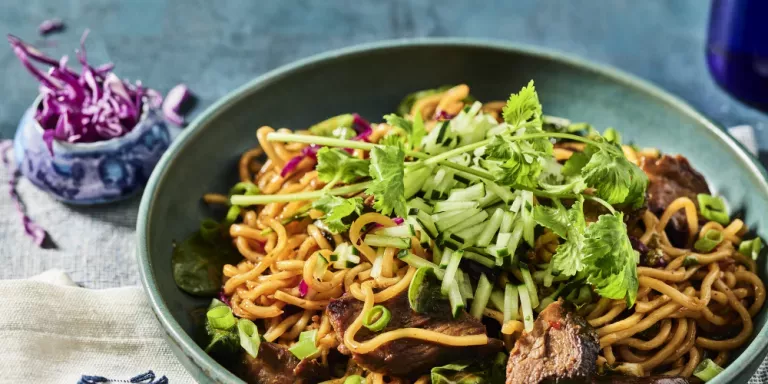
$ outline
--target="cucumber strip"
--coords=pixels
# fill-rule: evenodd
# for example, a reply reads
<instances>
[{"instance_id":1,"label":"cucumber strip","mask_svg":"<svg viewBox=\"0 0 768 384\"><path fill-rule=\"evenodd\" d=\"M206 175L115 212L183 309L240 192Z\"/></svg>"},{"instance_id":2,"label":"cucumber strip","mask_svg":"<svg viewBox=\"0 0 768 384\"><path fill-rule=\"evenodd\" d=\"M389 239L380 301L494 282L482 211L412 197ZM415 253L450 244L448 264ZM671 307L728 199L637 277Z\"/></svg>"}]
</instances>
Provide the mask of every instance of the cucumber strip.
<instances>
[{"instance_id":1,"label":"cucumber strip","mask_svg":"<svg viewBox=\"0 0 768 384\"><path fill-rule=\"evenodd\" d=\"M504 213L500 208L496 208L491 217L491 218L484 228L482 232L475 243L478 246L485 247L489 245L493 237L496 233L499 230Z\"/></svg>"},{"instance_id":2,"label":"cucumber strip","mask_svg":"<svg viewBox=\"0 0 768 384\"><path fill-rule=\"evenodd\" d=\"M465 251L463 258L474 261L486 267L491 268L495 268L495 261L489 258L477 253L464 250Z\"/></svg>"},{"instance_id":3,"label":"cucumber strip","mask_svg":"<svg viewBox=\"0 0 768 384\"><path fill-rule=\"evenodd\" d=\"M461 294L457 281L454 280L450 282L448 290L448 296L453 318L457 318L465 308L465 301ZM442 280L445 282L446 280Z\"/></svg>"},{"instance_id":4,"label":"cucumber strip","mask_svg":"<svg viewBox=\"0 0 768 384\"><path fill-rule=\"evenodd\" d=\"M508 244L511 237L512 237L512 233L506 232L500 232L497 237L496 244L495 244L497 249L498 248L507 247Z\"/></svg>"},{"instance_id":5,"label":"cucumber strip","mask_svg":"<svg viewBox=\"0 0 768 384\"><path fill-rule=\"evenodd\" d=\"M488 192L485 197L478 202L480 207L481 208L485 208L493 205L499 202L501 202L501 198L497 195L489 191Z\"/></svg>"},{"instance_id":6,"label":"cucumber strip","mask_svg":"<svg viewBox=\"0 0 768 384\"><path fill-rule=\"evenodd\" d=\"M445 271L445 277L441 286L441 292L445 295L447 295L450 288L450 284L456 280L456 276L460 262L464 252L461 250L457 251L451 253L450 259Z\"/></svg>"},{"instance_id":7,"label":"cucumber strip","mask_svg":"<svg viewBox=\"0 0 768 384\"><path fill-rule=\"evenodd\" d=\"M534 322L533 311L530 300L529 293L525 285L518 286L518 290L522 312L524 328L528 333L532 330L534 326Z\"/></svg>"},{"instance_id":8,"label":"cucumber strip","mask_svg":"<svg viewBox=\"0 0 768 384\"><path fill-rule=\"evenodd\" d=\"M432 171L430 167L420 167L420 168L411 170L407 167L404 176L405 181L404 186L404 195L406 199L408 199L415 195L422 187L430 177Z\"/></svg>"},{"instance_id":9,"label":"cucumber strip","mask_svg":"<svg viewBox=\"0 0 768 384\"><path fill-rule=\"evenodd\" d=\"M511 320L519 320L518 295L518 287L514 285L508 283L505 287L504 298L504 305L503 314L505 323Z\"/></svg>"},{"instance_id":10,"label":"cucumber strip","mask_svg":"<svg viewBox=\"0 0 768 384\"><path fill-rule=\"evenodd\" d=\"M372 247L392 247L402 249L409 249L411 245L410 238L402 238L398 237L386 236L374 234L367 234L363 242L368 245Z\"/></svg>"},{"instance_id":11,"label":"cucumber strip","mask_svg":"<svg viewBox=\"0 0 768 384\"><path fill-rule=\"evenodd\" d=\"M458 280L460 293L464 299L471 299L474 297L470 278L468 273L463 272L459 269L457 273Z\"/></svg>"},{"instance_id":12,"label":"cucumber strip","mask_svg":"<svg viewBox=\"0 0 768 384\"><path fill-rule=\"evenodd\" d=\"M521 195L523 198L523 205L521 208L521 218L523 225L523 238L532 248L534 245L534 231L536 223L533 217L533 193L529 191L521 191Z\"/></svg>"},{"instance_id":13,"label":"cucumber strip","mask_svg":"<svg viewBox=\"0 0 768 384\"><path fill-rule=\"evenodd\" d=\"M318 280L322 280L323 276L327 270L327 267L329 263L327 259L321 255L318 255L317 261L316 262L315 269L313 272L313 277Z\"/></svg>"},{"instance_id":14,"label":"cucumber strip","mask_svg":"<svg viewBox=\"0 0 768 384\"><path fill-rule=\"evenodd\" d=\"M503 311L504 307L504 293L500 290L493 290L490 296L489 301L491 305L491 306L500 311Z\"/></svg>"},{"instance_id":15,"label":"cucumber strip","mask_svg":"<svg viewBox=\"0 0 768 384\"><path fill-rule=\"evenodd\" d=\"M511 255L514 255L518 246L520 242L521 237L523 233L523 222L517 222L514 226L514 228L509 239L507 243L507 247Z\"/></svg>"},{"instance_id":16,"label":"cucumber strip","mask_svg":"<svg viewBox=\"0 0 768 384\"><path fill-rule=\"evenodd\" d=\"M442 280L446 272L439 268L439 266L435 264L412 253L402 251L398 254L398 258L414 268L429 267L433 269L437 277Z\"/></svg>"},{"instance_id":17,"label":"cucumber strip","mask_svg":"<svg viewBox=\"0 0 768 384\"><path fill-rule=\"evenodd\" d=\"M460 210L478 208L478 203L473 201L452 201L446 200L444 201L439 201L435 203L434 210L436 212L440 212Z\"/></svg>"},{"instance_id":18,"label":"cucumber strip","mask_svg":"<svg viewBox=\"0 0 768 384\"><path fill-rule=\"evenodd\" d=\"M351 253L350 244L345 242L338 245L335 250L333 255L331 255L331 259L334 263L333 266L337 269L346 269L347 262ZM335 255L335 261L333 259Z\"/></svg>"},{"instance_id":19,"label":"cucumber strip","mask_svg":"<svg viewBox=\"0 0 768 384\"><path fill-rule=\"evenodd\" d=\"M495 258L494 263L498 266L503 265L503 258L508 257L510 254L506 246L502 247L498 247L494 245L489 246L485 249L489 254Z\"/></svg>"},{"instance_id":20,"label":"cucumber strip","mask_svg":"<svg viewBox=\"0 0 768 384\"><path fill-rule=\"evenodd\" d=\"M430 215L422 211L416 212L416 219L419 223L428 233L431 238L436 238L438 234L438 231L433 219Z\"/></svg>"},{"instance_id":21,"label":"cucumber strip","mask_svg":"<svg viewBox=\"0 0 768 384\"><path fill-rule=\"evenodd\" d=\"M436 225L439 231L446 231L456 226L482 211L478 208L460 211L450 211L445 213L451 213L451 215L444 219L439 219L435 218ZM442 214L433 215L433 218L437 216Z\"/></svg>"},{"instance_id":22,"label":"cucumber strip","mask_svg":"<svg viewBox=\"0 0 768 384\"><path fill-rule=\"evenodd\" d=\"M459 232L465 229L470 228L484 222L488 218L488 214L484 211L479 211L479 212L470 217L466 220L462 221L452 228L450 229L455 232Z\"/></svg>"},{"instance_id":23,"label":"cucumber strip","mask_svg":"<svg viewBox=\"0 0 768 384\"><path fill-rule=\"evenodd\" d=\"M479 183L463 189L455 189L451 191L448 200L457 201L478 201L485 196L485 186L483 183Z\"/></svg>"},{"instance_id":24,"label":"cucumber strip","mask_svg":"<svg viewBox=\"0 0 768 384\"><path fill-rule=\"evenodd\" d=\"M444 269L447 268L454 250L450 248L445 248L442 253L442 257L440 262L439 267Z\"/></svg>"},{"instance_id":25,"label":"cucumber strip","mask_svg":"<svg viewBox=\"0 0 768 384\"><path fill-rule=\"evenodd\" d=\"M484 184L488 187L487 188L502 199L506 203L510 203L508 202L515 200L516 194L507 187L503 187L493 182L488 180L484 180Z\"/></svg>"},{"instance_id":26,"label":"cucumber strip","mask_svg":"<svg viewBox=\"0 0 768 384\"><path fill-rule=\"evenodd\" d=\"M433 244L431 250L432 248L432 259L433 263L437 265L441 264L442 257L443 253L437 245L438 244Z\"/></svg>"},{"instance_id":27,"label":"cucumber strip","mask_svg":"<svg viewBox=\"0 0 768 384\"><path fill-rule=\"evenodd\" d=\"M484 229L487 223L484 222L477 225L473 226L469 228L466 228L456 233L456 237L457 236L463 239L465 244L469 246L474 245L477 238Z\"/></svg>"},{"instance_id":28,"label":"cucumber strip","mask_svg":"<svg viewBox=\"0 0 768 384\"><path fill-rule=\"evenodd\" d=\"M432 214L433 212L433 207L428 204L421 198L416 197L410 200L406 203L406 205L409 210L412 208L416 208L428 214Z\"/></svg>"},{"instance_id":29,"label":"cucumber strip","mask_svg":"<svg viewBox=\"0 0 768 384\"><path fill-rule=\"evenodd\" d=\"M450 210L432 214L431 216L433 220L437 223L438 222L444 221L452 218L465 212L463 211L465 210Z\"/></svg>"},{"instance_id":30,"label":"cucumber strip","mask_svg":"<svg viewBox=\"0 0 768 384\"><path fill-rule=\"evenodd\" d=\"M375 232L376 235L396 237L402 238L406 238L410 239L411 237L416 235L415 230L411 224L405 223L400 225L391 227L383 228L380 229Z\"/></svg>"},{"instance_id":31,"label":"cucumber strip","mask_svg":"<svg viewBox=\"0 0 768 384\"><path fill-rule=\"evenodd\" d=\"M371 269L370 276L375 279L381 276L382 269L383 265L384 255L385 248L378 248L377 253L376 258L375 258Z\"/></svg>"},{"instance_id":32,"label":"cucumber strip","mask_svg":"<svg viewBox=\"0 0 768 384\"><path fill-rule=\"evenodd\" d=\"M514 213L507 211L505 211L501 221L499 232L511 232L513 223L514 223L515 215Z\"/></svg>"},{"instance_id":33,"label":"cucumber strip","mask_svg":"<svg viewBox=\"0 0 768 384\"><path fill-rule=\"evenodd\" d=\"M474 296L470 310L470 314L479 320L482 318L483 312L487 305L492 291L492 286L485 274L481 274Z\"/></svg>"},{"instance_id":34,"label":"cucumber strip","mask_svg":"<svg viewBox=\"0 0 768 384\"><path fill-rule=\"evenodd\" d=\"M530 299L531 308L535 308L539 306L539 301L535 285L530 272L527 265L523 263L520 263L520 270L523 278L524 284L528 292Z\"/></svg>"}]
</instances>

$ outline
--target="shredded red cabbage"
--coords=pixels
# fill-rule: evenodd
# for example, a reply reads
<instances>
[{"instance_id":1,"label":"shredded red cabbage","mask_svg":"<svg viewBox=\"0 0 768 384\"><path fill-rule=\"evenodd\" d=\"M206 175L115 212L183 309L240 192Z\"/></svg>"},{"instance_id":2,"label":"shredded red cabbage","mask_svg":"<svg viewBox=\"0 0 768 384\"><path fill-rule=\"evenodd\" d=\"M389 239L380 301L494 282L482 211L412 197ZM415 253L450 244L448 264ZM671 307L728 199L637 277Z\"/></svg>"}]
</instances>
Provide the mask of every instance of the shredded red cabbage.
<instances>
[{"instance_id":1,"label":"shredded red cabbage","mask_svg":"<svg viewBox=\"0 0 768 384\"><path fill-rule=\"evenodd\" d=\"M41 35L47 35L55 32L64 31L65 25L61 19L55 18L45 20L39 25L38 30Z\"/></svg>"},{"instance_id":2,"label":"shredded red cabbage","mask_svg":"<svg viewBox=\"0 0 768 384\"><path fill-rule=\"evenodd\" d=\"M299 284L299 293L301 298L305 297L308 293L309 288L306 282L302 279Z\"/></svg>"},{"instance_id":3,"label":"shredded red cabbage","mask_svg":"<svg viewBox=\"0 0 768 384\"><path fill-rule=\"evenodd\" d=\"M176 125L181 126L185 123L184 118L180 113L181 108L183 103L189 99L192 95L187 86L183 84L179 84L170 90L167 94L162 104L162 110L166 119Z\"/></svg>"},{"instance_id":4,"label":"shredded red cabbage","mask_svg":"<svg viewBox=\"0 0 768 384\"><path fill-rule=\"evenodd\" d=\"M399 217L395 217L393 220L394 223L399 226L399 225L403 224L404 220L404 219Z\"/></svg>"},{"instance_id":5,"label":"shredded red cabbage","mask_svg":"<svg viewBox=\"0 0 768 384\"><path fill-rule=\"evenodd\" d=\"M25 232L33 240L36 245L41 246L47 236L46 232L42 227L38 225L27 216L24 206L16 191L16 185L18 178L18 170L11 160L9 160L9 154L12 147L12 140L0 141L0 156L5 167L9 174L9 179L8 183L9 189L9 197L13 200L16 210L21 217Z\"/></svg>"},{"instance_id":6,"label":"shredded red cabbage","mask_svg":"<svg viewBox=\"0 0 768 384\"><path fill-rule=\"evenodd\" d=\"M81 73L77 74L67 66L67 55L58 61L48 57L41 52L12 35L8 35L8 41L21 62L40 83L40 91L43 97L34 117L44 129L43 138L51 151L54 139L73 143L103 141L124 135L133 129L141 117L145 102L154 107L159 105L161 98L158 93L142 86L140 82L133 84L119 79L112 71L115 65L107 64L95 68L88 64L84 43L88 33L87 29L81 39L77 57L82 67ZM39 69L33 63L42 64L51 68L46 72Z\"/></svg>"},{"instance_id":7,"label":"shredded red cabbage","mask_svg":"<svg viewBox=\"0 0 768 384\"><path fill-rule=\"evenodd\" d=\"M435 120L440 120L438 121L446 120L450 120L452 119L457 115L451 114L443 110L437 110L435 114Z\"/></svg>"},{"instance_id":8,"label":"shredded red cabbage","mask_svg":"<svg viewBox=\"0 0 768 384\"><path fill-rule=\"evenodd\" d=\"M353 128L358 134L366 131L367 130L371 129L371 126L369 122L356 113L354 113L353 116Z\"/></svg>"},{"instance_id":9,"label":"shredded red cabbage","mask_svg":"<svg viewBox=\"0 0 768 384\"><path fill-rule=\"evenodd\" d=\"M223 290L219 291L218 297L220 301L231 307L230 299L227 297Z\"/></svg>"}]
</instances>

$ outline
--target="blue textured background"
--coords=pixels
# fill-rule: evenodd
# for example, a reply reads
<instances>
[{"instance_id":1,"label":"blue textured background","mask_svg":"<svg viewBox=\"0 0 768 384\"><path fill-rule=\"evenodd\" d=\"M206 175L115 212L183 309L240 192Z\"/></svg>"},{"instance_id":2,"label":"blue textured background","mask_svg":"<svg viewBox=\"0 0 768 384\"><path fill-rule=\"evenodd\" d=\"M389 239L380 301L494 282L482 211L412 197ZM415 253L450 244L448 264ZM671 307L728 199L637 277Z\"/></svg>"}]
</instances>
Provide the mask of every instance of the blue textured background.
<instances>
[{"instance_id":1,"label":"blue textured background","mask_svg":"<svg viewBox=\"0 0 768 384\"><path fill-rule=\"evenodd\" d=\"M179 82L187 83L202 99L197 112L231 90L258 75L283 64L323 51L366 42L407 37L448 36L487 38L538 45L618 67L651 81L680 96L722 125L750 124L756 127L764 148L768 143L768 117L735 101L718 88L708 74L704 60L704 47L710 2L702 0L650 1L615 0L611 1L564 0L489 1L477 2L444 0L376 1L122 0L3 0L0 4L0 32L15 34L42 47L51 55L72 54L81 33L86 27L92 30L87 46L91 62L114 61L117 65L117 73L126 78L143 80L145 84L164 92ZM0 138L11 137L20 116L36 95L36 84L17 61L9 49L0 49ZM37 24L49 17L61 17L68 25L66 32L43 39L37 35Z\"/></svg>"}]
</instances>

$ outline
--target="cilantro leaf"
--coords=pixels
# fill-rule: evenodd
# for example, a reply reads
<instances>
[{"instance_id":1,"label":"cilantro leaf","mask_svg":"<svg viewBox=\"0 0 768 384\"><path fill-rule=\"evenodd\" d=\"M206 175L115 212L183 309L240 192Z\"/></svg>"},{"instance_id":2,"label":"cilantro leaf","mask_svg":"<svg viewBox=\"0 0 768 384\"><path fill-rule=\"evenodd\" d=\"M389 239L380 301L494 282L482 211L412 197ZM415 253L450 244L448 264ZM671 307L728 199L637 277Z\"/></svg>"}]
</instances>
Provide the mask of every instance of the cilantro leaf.
<instances>
[{"instance_id":1,"label":"cilantro leaf","mask_svg":"<svg viewBox=\"0 0 768 384\"><path fill-rule=\"evenodd\" d=\"M541 130L542 126L542 108L532 79L527 86L523 87L519 93L510 95L509 99L503 110L504 121L515 128L526 126Z\"/></svg>"},{"instance_id":2,"label":"cilantro leaf","mask_svg":"<svg viewBox=\"0 0 768 384\"><path fill-rule=\"evenodd\" d=\"M371 160L370 165L369 172L373 180L366 192L375 196L374 209L385 215L390 215L394 212L398 217L406 217L407 213L404 182L404 162L405 154L402 146L388 146L384 147L375 147L370 153Z\"/></svg>"},{"instance_id":3,"label":"cilantro leaf","mask_svg":"<svg viewBox=\"0 0 768 384\"><path fill-rule=\"evenodd\" d=\"M586 230L586 221L583 212L583 198L580 197L567 211L566 241L558 246L555 253L552 258L553 268L568 276L572 276L583 270L586 267L583 259L584 235Z\"/></svg>"},{"instance_id":4,"label":"cilantro leaf","mask_svg":"<svg viewBox=\"0 0 768 384\"><path fill-rule=\"evenodd\" d=\"M343 222L344 219L351 215L355 214L360 215L363 203L362 198L358 197L348 199L336 196L326 195L312 203L312 208L324 212L322 220L331 232L338 233L345 231L349 228L349 224Z\"/></svg>"},{"instance_id":5,"label":"cilantro leaf","mask_svg":"<svg viewBox=\"0 0 768 384\"><path fill-rule=\"evenodd\" d=\"M629 308L634 304L639 286L636 267L639 255L633 248L627 234L626 226L623 221L623 213L617 212L613 214L605 214L600 216L597 221L586 229L583 251L585 256L583 260L589 267L587 281L594 286L601 296L614 299L625 299Z\"/></svg>"},{"instance_id":6,"label":"cilantro leaf","mask_svg":"<svg viewBox=\"0 0 768 384\"><path fill-rule=\"evenodd\" d=\"M344 150L336 148L323 147L318 151L317 156L318 163L316 169L318 172L318 178L330 185L339 182L350 183L360 178L368 176L368 172L369 162L352 156Z\"/></svg>"},{"instance_id":7,"label":"cilantro leaf","mask_svg":"<svg viewBox=\"0 0 768 384\"><path fill-rule=\"evenodd\" d=\"M587 163L580 171L588 186L597 189L597 196L612 204L618 204L627 203L635 206L642 204L648 182L647 176L635 165L627 160L621 152L605 145L593 154Z\"/></svg>"},{"instance_id":8,"label":"cilantro leaf","mask_svg":"<svg viewBox=\"0 0 768 384\"><path fill-rule=\"evenodd\" d=\"M589 162L590 156L585 153L581 152L574 152L571 156L564 164L561 173L565 176L575 176L580 175L581 171L588 162Z\"/></svg>"},{"instance_id":9,"label":"cilantro leaf","mask_svg":"<svg viewBox=\"0 0 768 384\"><path fill-rule=\"evenodd\" d=\"M403 117L393 114L389 114L384 116L385 121L391 126L401 129L407 133L407 148L420 148L422 139L426 134L426 130L420 113L416 113L412 122Z\"/></svg>"},{"instance_id":10,"label":"cilantro leaf","mask_svg":"<svg viewBox=\"0 0 768 384\"><path fill-rule=\"evenodd\" d=\"M568 212L558 200L554 200L556 207L550 207L540 204L535 206L533 214L534 216L534 220L539 224L551 230L562 238L567 238L567 229L569 224L568 219Z\"/></svg>"},{"instance_id":11,"label":"cilantro leaf","mask_svg":"<svg viewBox=\"0 0 768 384\"><path fill-rule=\"evenodd\" d=\"M551 156L552 146L548 140L544 139L545 144L537 139L516 141L505 135L493 136L491 143L486 146L485 151L486 158L496 162L488 164L493 165L490 170L494 176L495 181L502 185L516 185L533 188L538 186L540 176L544 168L543 160Z\"/></svg>"}]
</instances>

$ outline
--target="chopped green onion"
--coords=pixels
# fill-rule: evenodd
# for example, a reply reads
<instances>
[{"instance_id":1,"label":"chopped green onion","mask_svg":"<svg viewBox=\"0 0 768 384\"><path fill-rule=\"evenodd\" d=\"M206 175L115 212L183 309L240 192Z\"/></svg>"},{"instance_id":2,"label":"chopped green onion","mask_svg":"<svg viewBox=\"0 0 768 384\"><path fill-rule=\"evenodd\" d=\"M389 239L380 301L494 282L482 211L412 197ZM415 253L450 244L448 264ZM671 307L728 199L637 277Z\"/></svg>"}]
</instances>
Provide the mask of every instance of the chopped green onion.
<instances>
[{"instance_id":1,"label":"chopped green onion","mask_svg":"<svg viewBox=\"0 0 768 384\"><path fill-rule=\"evenodd\" d=\"M248 195L248 196L260 194L260 189L254 183L250 182L239 182L233 186L229 191L229 196L236 195Z\"/></svg>"},{"instance_id":2,"label":"chopped green onion","mask_svg":"<svg viewBox=\"0 0 768 384\"><path fill-rule=\"evenodd\" d=\"M209 310L206 315L209 323L211 327L215 329L226 330L231 328L235 325L237 321L232 313L231 309L227 306L218 306Z\"/></svg>"},{"instance_id":3,"label":"chopped green onion","mask_svg":"<svg viewBox=\"0 0 768 384\"><path fill-rule=\"evenodd\" d=\"M754 260L757 260L760 251L762 247L762 239L758 237L751 240L746 241L742 241L739 246L739 252L744 255L750 257Z\"/></svg>"},{"instance_id":4,"label":"chopped green onion","mask_svg":"<svg viewBox=\"0 0 768 384\"><path fill-rule=\"evenodd\" d=\"M364 379L362 376L358 375L351 375L346 378L343 384L362 384L364 383Z\"/></svg>"},{"instance_id":5,"label":"chopped green onion","mask_svg":"<svg viewBox=\"0 0 768 384\"><path fill-rule=\"evenodd\" d=\"M238 332L241 346L250 356L256 358L258 354L261 340L258 331L257 327L251 320L245 319L240 319L237 323Z\"/></svg>"},{"instance_id":6,"label":"chopped green onion","mask_svg":"<svg viewBox=\"0 0 768 384\"><path fill-rule=\"evenodd\" d=\"M694 266L699 264L699 261L697 257L692 255L688 255L690 256L686 256L683 262L683 266L685 267Z\"/></svg>"},{"instance_id":7,"label":"chopped green onion","mask_svg":"<svg viewBox=\"0 0 768 384\"><path fill-rule=\"evenodd\" d=\"M227 227L228 227L234 223L238 218L242 210L241 206L236 206L234 205L229 208L224 220L223 219L222 226Z\"/></svg>"},{"instance_id":8,"label":"chopped green onion","mask_svg":"<svg viewBox=\"0 0 768 384\"><path fill-rule=\"evenodd\" d=\"M208 310L210 310L214 308L223 306L224 307L229 307L225 303L215 298L213 298L208 308Z\"/></svg>"},{"instance_id":9,"label":"chopped green onion","mask_svg":"<svg viewBox=\"0 0 768 384\"><path fill-rule=\"evenodd\" d=\"M202 221L200 225L200 233L204 240L208 242L212 242L217 240L221 235L220 231L221 227L219 223L214 220L207 218Z\"/></svg>"},{"instance_id":10,"label":"chopped green onion","mask_svg":"<svg viewBox=\"0 0 768 384\"><path fill-rule=\"evenodd\" d=\"M712 380L715 376L725 370L710 359L706 359L698 364L693 373L693 375L697 377L705 382Z\"/></svg>"},{"instance_id":11,"label":"chopped green onion","mask_svg":"<svg viewBox=\"0 0 768 384\"><path fill-rule=\"evenodd\" d=\"M391 312L385 307L381 305L377 305L372 308L364 315L363 320L363 326L372 331L377 332L383 330L387 325L391 319Z\"/></svg>"},{"instance_id":12,"label":"chopped green onion","mask_svg":"<svg viewBox=\"0 0 768 384\"><path fill-rule=\"evenodd\" d=\"M698 194L697 198L701 215L705 218L719 223L723 225L727 225L729 221L729 217L726 208L725 203L721 197L716 197L706 194Z\"/></svg>"},{"instance_id":13,"label":"chopped green onion","mask_svg":"<svg viewBox=\"0 0 768 384\"><path fill-rule=\"evenodd\" d=\"M715 247L723 241L723 236L721 232L716 230L708 230L703 237L702 237L695 242L694 247L697 251L702 252L708 252L712 251Z\"/></svg>"},{"instance_id":14,"label":"chopped green onion","mask_svg":"<svg viewBox=\"0 0 768 384\"><path fill-rule=\"evenodd\" d=\"M317 329L312 331L306 331L301 333L299 337L299 341L292 346L289 350L293 355L300 359L303 359L311 356L315 354L319 351L316 345Z\"/></svg>"}]
</instances>

